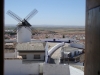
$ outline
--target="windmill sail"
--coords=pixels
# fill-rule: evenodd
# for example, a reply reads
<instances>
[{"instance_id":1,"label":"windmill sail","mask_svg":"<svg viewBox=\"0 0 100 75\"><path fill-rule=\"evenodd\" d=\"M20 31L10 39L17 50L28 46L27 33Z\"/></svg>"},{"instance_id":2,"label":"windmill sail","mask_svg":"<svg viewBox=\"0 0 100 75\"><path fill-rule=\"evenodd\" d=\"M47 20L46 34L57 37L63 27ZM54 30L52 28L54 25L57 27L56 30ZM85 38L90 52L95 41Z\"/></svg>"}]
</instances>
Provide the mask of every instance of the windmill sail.
<instances>
[{"instance_id":1,"label":"windmill sail","mask_svg":"<svg viewBox=\"0 0 100 75\"><path fill-rule=\"evenodd\" d=\"M7 12L8 15L15 19L19 22L23 21L22 20L21 18L10 10Z\"/></svg>"},{"instance_id":2,"label":"windmill sail","mask_svg":"<svg viewBox=\"0 0 100 75\"><path fill-rule=\"evenodd\" d=\"M29 21L38 11L35 9L29 13L25 18L25 20Z\"/></svg>"}]
</instances>

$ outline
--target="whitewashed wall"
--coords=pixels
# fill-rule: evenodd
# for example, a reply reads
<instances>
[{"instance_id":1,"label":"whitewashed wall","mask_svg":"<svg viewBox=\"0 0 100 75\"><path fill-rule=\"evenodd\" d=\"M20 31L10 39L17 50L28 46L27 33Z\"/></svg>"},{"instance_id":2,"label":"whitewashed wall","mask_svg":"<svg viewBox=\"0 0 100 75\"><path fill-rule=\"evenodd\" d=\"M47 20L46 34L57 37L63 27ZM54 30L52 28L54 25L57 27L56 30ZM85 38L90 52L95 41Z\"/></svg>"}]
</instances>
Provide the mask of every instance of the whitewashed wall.
<instances>
[{"instance_id":1,"label":"whitewashed wall","mask_svg":"<svg viewBox=\"0 0 100 75\"><path fill-rule=\"evenodd\" d=\"M15 58L15 56L16 58L15 53L4 53L4 58Z\"/></svg>"},{"instance_id":2,"label":"whitewashed wall","mask_svg":"<svg viewBox=\"0 0 100 75\"><path fill-rule=\"evenodd\" d=\"M31 42L31 35L32 35L31 31L28 30L32 30L31 29L27 27L25 28L26 27L21 27L21 29L19 30L17 30L17 41L18 43L27 42Z\"/></svg>"},{"instance_id":3,"label":"whitewashed wall","mask_svg":"<svg viewBox=\"0 0 100 75\"><path fill-rule=\"evenodd\" d=\"M73 47L85 49L85 45L84 44L76 43L71 43L70 46Z\"/></svg>"},{"instance_id":4,"label":"whitewashed wall","mask_svg":"<svg viewBox=\"0 0 100 75\"><path fill-rule=\"evenodd\" d=\"M44 53L19 53L20 56L25 55L26 55L27 58L22 60L44 60ZM39 54L40 55L40 59L34 59L34 54Z\"/></svg>"},{"instance_id":5,"label":"whitewashed wall","mask_svg":"<svg viewBox=\"0 0 100 75\"><path fill-rule=\"evenodd\" d=\"M38 75L39 73L39 63L29 63L25 64L27 63L22 64L22 60L19 59L13 60L14 59L10 60L11 59L7 60L7 58L4 62L4 75L30 75L30 74L34 75Z\"/></svg>"},{"instance_id":6,"label":"whitewashed wall","mask_svg":"<svg viewBox=\"0 0 100 75\"><path fill-rule=\"evenodd\" d=\"M70 72L69 67L66 63L66 65L60 64L44 64L43 67L43 75L70 75Z\"/></svg>"},{"instance_id":7,"label":"whitewashed wall","mask_svg":"<svg viewBox=\"0 0 100 75\"><path fill-rule=\"evenodd\" d=\"M43 73L43 75L84 75L84 72L80 71L77 69L72 68L66 64L67 65L59 64L50 64L36 63L30 63L24 64L26 63L23 64L21 59L11 59L13 60L9 59L7 61L7 58L4 62L4 75L39 75L39 73Z\"/></svg>"}]
</instances>

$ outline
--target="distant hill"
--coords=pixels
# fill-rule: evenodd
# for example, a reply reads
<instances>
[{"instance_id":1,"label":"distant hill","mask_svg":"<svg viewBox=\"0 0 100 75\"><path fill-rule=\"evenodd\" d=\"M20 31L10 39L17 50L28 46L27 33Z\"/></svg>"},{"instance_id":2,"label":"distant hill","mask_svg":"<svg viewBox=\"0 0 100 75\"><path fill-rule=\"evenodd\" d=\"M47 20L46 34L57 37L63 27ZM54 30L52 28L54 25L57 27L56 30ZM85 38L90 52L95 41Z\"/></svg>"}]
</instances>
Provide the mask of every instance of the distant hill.
<instances>
[{"instance_id":1,"label":"distant hill","mask_svg":"<svg viewBox=\"0 0 100 75\"><path fill-rule=\"evenodd\" d=\"M38 28L36 27L43 28L85 28L85 26L79 26L75 25L77 26L73 25L70 26L66 25L32 25L32 27ZM5 28L15 28L17 26L13 24L7 24L6 23Z\"/></svg>"}]
</instances>

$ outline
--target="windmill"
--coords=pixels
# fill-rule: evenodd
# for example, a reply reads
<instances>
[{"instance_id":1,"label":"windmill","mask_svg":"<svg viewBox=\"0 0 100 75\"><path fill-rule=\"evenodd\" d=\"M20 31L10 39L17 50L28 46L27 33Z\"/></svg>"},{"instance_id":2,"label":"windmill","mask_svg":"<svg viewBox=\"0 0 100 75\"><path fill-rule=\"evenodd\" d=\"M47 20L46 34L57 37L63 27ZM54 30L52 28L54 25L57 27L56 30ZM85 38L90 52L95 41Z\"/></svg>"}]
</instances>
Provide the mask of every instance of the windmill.
<instances>
[{"instance_id":1,"label":"windmill","mask_svg":"<svg viewBox=\"0 0 100 75\"><path fill-rule=\"evenodd\" d=\"M7 14L19 22L17 25L17 26L14 30L16 33L17 31L17 41L18 43L29 42L31 41L32 29L31 25L32 26L28 21L38 12L35 8L32 12L30 12L22 21L22 17L21 19L20 17L10 10L7 11ZM35 29L34 30L37 32Z\"/></svg>"}]
</instances>

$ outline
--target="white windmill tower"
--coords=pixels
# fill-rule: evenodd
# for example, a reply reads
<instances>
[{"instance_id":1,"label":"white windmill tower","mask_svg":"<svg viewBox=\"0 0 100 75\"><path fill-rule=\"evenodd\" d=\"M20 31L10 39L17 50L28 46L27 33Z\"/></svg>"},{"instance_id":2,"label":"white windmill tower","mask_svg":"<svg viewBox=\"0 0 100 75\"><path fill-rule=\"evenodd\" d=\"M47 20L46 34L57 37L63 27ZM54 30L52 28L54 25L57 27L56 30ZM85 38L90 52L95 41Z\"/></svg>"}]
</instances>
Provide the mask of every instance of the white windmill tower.
<instances>
[{"instance_id":1,"label":"white windmill tower","mask_svg":"<svg viewBox=\"0 0 100 75\"><path fill-rule=\"evenodd\" d=\"M38 12L35 8L31 13L26 16L27 17L22 20L18 15L17 15L11 11L10 10L6 13L15 19L19 22L16 28L14 29L17 33L17 42L20 43L30 42L31 41L31 37L32 33L31 30L31 26L29 22L28 21L31 17L32 19L32 15L33 16Z\"/></svg>"}]
</instances>

